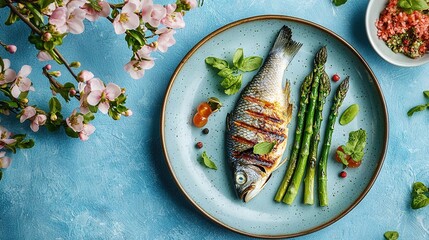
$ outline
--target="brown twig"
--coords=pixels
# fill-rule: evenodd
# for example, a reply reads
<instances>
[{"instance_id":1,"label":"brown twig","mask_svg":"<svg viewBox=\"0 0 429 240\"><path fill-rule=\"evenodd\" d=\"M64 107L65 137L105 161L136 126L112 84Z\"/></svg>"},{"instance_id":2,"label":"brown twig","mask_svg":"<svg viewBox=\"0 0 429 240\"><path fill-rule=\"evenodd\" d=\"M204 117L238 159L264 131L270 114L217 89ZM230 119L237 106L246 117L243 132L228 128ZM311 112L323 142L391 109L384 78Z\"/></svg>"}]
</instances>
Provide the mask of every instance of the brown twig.
<instances>
[{"instance_id":1,"label":"brown twig","mask_svg":"<svg viewBox=\"0 0 429 240\"><path fill-rule=\"evenodd\" d=\"M17 8L13 5L11 0L6 0L6 3L11 10L13 12L28 26L37 34L41 36L43 33L42 31L35 26L23 15L19 12ZM77 76L73 71L68 63L62 55L58 50L59 49L54 48L53 50L58 57L65 66L72 76L77 80Z\"/></svg>"}]
</instances>

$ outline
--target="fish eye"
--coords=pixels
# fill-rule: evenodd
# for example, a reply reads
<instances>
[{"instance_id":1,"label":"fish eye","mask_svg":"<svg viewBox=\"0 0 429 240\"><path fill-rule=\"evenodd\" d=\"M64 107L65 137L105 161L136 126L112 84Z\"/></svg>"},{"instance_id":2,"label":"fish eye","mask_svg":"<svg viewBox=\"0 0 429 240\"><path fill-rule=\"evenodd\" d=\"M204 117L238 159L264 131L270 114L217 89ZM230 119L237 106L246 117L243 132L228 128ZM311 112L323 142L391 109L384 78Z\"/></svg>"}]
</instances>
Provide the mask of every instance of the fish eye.
<instances>
[{"instance_id":1,"label":"fish eye","mask_svg":"<svg viewBox=\"0 0 429 240\"><path fill-rule=\"evenodd\" d=\"M239 184L243 184L247 182L247 178L244 172L237 172L235 178L236 183Z\"/></svg>"}]
</instances>

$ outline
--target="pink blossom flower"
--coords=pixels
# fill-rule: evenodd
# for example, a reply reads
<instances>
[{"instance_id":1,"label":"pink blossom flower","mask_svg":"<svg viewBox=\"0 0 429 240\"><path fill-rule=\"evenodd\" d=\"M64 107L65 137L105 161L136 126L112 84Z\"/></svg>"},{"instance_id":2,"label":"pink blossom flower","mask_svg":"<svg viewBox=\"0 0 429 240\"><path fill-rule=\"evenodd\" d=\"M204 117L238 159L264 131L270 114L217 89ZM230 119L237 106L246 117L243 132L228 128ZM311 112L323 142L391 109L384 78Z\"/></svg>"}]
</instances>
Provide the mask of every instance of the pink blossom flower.
<instances>
[{"instance_id":1,"label":"pink blossom flower","mask_svg":"<svg viewBox=\"0 0 429 240\"><path fill-rule=\"evenodd\" d=\"M154 27L158 27L162 19L165 18L167 12L165 8L161 5L157 4L153 4L152 0L147 0L143 2L142 13L141 11L142 19L143 21L150 24L150 25Z\"/></svg>"},{"instance_id":2,"label":"pink blossom flower","mask_svg":"<svg viewBox=\"0 0 429 240\"><path fill-rule=\"evenodd\" d=\"M48 6L41 10L41 13L45 15L50 16L57 7L56 4L56 2L54 2L48 5Z\"/></svg>"},{"instance_id":3,"label":"pink blossom flower","mask_svg":"<svg viewBox=\"0 0 429 240\"><path fill-rule=\"evenodd\" d=\"M59 33L64 33L69 32L73 34L81 34L84 30L84 26L83 21L85 18L86 13L83 9L70 7L69 8L63 7L57 7L49 18L49 23L55 26Z\"/></svg>"},{"instance_id":4,"label":"pink blossom flower","mask_svg":"<svg viewBox=\"0 0 429 240\"><path fill-rule=\"evenodd\" d=\"M109 16L110 12L110 8L109 3L106 2L102 0L100 1L98 1L98 3L101 8L101 10L100 11L96 11L94 8L93 9L89 3L85 3L82 7L86 12L86 19L88 19L90 21L95 21L100 17L105 17Z\"/></svg>"},{"instance_id":5,"label":"pink blossom flower","mask_svg":"<svg viewBox=\"0 0 429 240\"><path fill-rule=\"evenodd\" d=\"M104 86L104 84L101 80L97 79L92 79L90 83L91 88L91 92L88 94L87 99L88 104L92 105L93 106L97 106L98 104L98 108L102 113L106 114L108 111L110 107L110 105L109 101L113 101L121 94L121 90L119 86L115 84L111 83L107 84L107 86Z\"/></svg>"},{"instance_id":6,"label":"pink blossom flower","mask_svg":"<svg viewBox=\"0 0 429 240\"><path fill-rule=\"evenodd\" d=\"M12 159L8 157L5 156L6 152L5 151L1 151L0 154L0 168L8 168L10 165Z\"/></svg>"},{"instance_id":7,"label":"pink blossom flower","mask_svg":"<svg viewBox=\"0 0 429 240\"><path fill-rule=\"evenodd\" d=\"M53 60L52 56L46 51L42 51L44 50L40 51L39 52L37 55L37 59L40 61L46 61Z\"/></svg>"},{"instance_id":8,"label":"pink blossom flower","mask_svg":"<svg viewBox=\"0 0 429 240\"><path fill-rule=\"evenodd\" d=\"M0 65L0 85L1 85L12 82L14 81L16 77L16 73L14 70L10 69L10 60L8 59L3 59L3 69Z\"/></svg>"},{"instance_id":9,"label":"pink blossom flower","mask_svg":"<svg viewBox=\"0 0 429 240\"><path fill-rule=\"evenodd\" d=\"M196 8L198 5L197 1L195 0L186 0L183 2L185 2L187 6L189 6L190 9Z\"/></svg>"},{"instance_id":10,"label":"pink blossom flower","mask_svg":"<svg viewBox=\"0 0 429 240\"><path fill-rule=\"evenodd\" d=\"M41 126L45 124L47 119L47 116L43 114L37 114L33 119L31 125L30 123L30 128L31 128L33 132L37 132L39 130L39 126Z\"/></svg>"},{"instance_id":11,"label":"pink blossom flower","mask_svg":"<svg viewBox=\"0 0 429 240\"><path fill-rule=\"evenodd\" d=\"M28 106L22 110L20 118L20 122L23 123L24 121L33 117L36 115L36 110L35 108L31 106Z\"/></svg>"},{"instance_id":12,"label":"pink blossom flower","mask_svg":"<svg viewBox=\"0 0 429 240\"><path fill-rule=\"evenodd\" d=\"M175 34L175 30L170 29L166 28L164 28L157 30L155 33L159 35L158 40L158 49L159 51L164 53L167 52L168 48L174 45L176 42L173 35Z\"/></svg>"},{"instance_id":13,"label":"pink blossom flower","mask_svg":"<svg viewBox=\"0 0 429 240\"><path fill-rule=\"evenodd\" d=\"M16 52L17 51L17 47L14 45L7 45L6 48L7 51L12 54Z\"/></svg>"},{"instance_id":14,"label":"pink blossom flower","mask_svg":"<svg viewBox=\"0 0 429 240\"><path fill-rule=\"evenodd\" d=\"M18 98L21 93L21 92L34 91L34 88L31 86L32 84L31 80L27 77L31 72L32 68L30 67L32 66L24 65L18 73L15 81L12 85L11 88L11 92L13 97Z\"/></svg>"},{"instance_id":15,"label":"pink blossom flower","mask_svg":"<svg viewBox=\"0 0 429 240\"><path fill-rule=\"evenodd\" d=\"M78 82L79 80L78 86L78 90L80 94L80 111L83 115L89 112L89 106L87 102L87 97L91 89L90 88L90 81L94 78L94 74L91 72L86 70L82 70L78 75Z\"/></svg>"},{"instance_id":16,"label":"pink blossom flower","mask_svg":"<svg viewBox=\"0 0 429 240\"><path fill-rule=\"evenodd\" d=\"M140 20L138 16L134 11L136 10L136 5L131 2L127 2L122 9L121 13L117 15L113 22L114 29L116 34L120 34L125 33L125 31L129 29L133 29L137 28L140 24Z\"/></svg>"},{"instance_id":17,"label":"pink blossom flower","mask_svg":"<svg viewBox=\"0 0 429 240\"><path fill-rule=\"evenodd\" d=\"M185 27L185 23L183 19L183 16L181 12L175 12L176 8L176 5L174 4L170 4L166 6L166 10L167 14L166 15L161 21L162 24L170 28L176 29L179 28L183 28Z\"/></svg>"},{"instance_id":18,"label":"pink blossom flower","mask_svg":"<svg viewBox=\"0 0 429 240\"><path fill-rule=\"evenodd\" d=\"M83 141L84 141L88 140L89 136L93 133L94 133L96 129L93 125L88 123L89 124L85 124L83 125L83 129L80 133L79 131L79 138Z\"/></svg>"},{"instance_id":19,"label":"pink blossom flower","mask_svg":"<svg viewBox=\"0 0 429 240\"><path fill-rule=\"evenodd\" d=\"M124 70L129 73L132 78L135 79L139 79L143 77L146 69L149 69L153 67L154 65L154 61L152 60L131 60L131 61L127 63L124 67Z\"/></svg>"},{"instance_id":20,"label":"pink blossom flower","mask_svg":"<svg viewBox=\"0 0 429 240\"><path fill-rule=\"evenodd\" d=\"M0 127L0 149L1 149L6 145L11 144L15 142L17 140L9 138L11 137L11 133L5 128L1 126Z\"/></svg>"},{"instance_id":21,"label":"pink blossom flower","mask_svg":"<svg viewBox=\"0 0 429 240\"><path fill-rule=\"evenodd\" d=\"M84 129L84 125L83 121L84 119L82 115L82 114L77 113L75 109L67 119L66 117L66 122L69 128L70 127L74 131L78 133L82 131Z\"/></svg>"}]
</instances>

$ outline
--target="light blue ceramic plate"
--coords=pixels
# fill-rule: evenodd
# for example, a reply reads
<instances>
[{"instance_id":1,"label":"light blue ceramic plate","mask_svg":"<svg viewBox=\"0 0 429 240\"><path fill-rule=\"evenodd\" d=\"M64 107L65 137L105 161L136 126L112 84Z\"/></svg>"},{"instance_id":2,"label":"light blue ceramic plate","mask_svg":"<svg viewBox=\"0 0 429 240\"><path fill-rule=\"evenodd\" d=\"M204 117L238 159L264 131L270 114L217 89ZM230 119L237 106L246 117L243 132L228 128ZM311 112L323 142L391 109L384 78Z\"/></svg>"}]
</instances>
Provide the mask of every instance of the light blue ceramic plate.
<instances>
[{"instance_id":1,"label":"light blue ceramic plate","mask_svg":"<svg viewBox=\"0 0 429 240\"><path fill-rule=\"evenodd\" d=\"M185 57L174 73L166 94L162 113L161 132L164 151L167 163L178 186L193 205L207 217L227 228L242 234L259 237L289 237L302 235L318 230L331 224L345 215L361 201L373 184L381 168L387 146L388 124L387 112L382 93L374 75L362 57L348 44L333 32L305 20L282 16L259 16L232 23L212 33L196 45ZM224 140L226 114L231 111L239 95L228 96L223 93L219 85L220 79L212 69L205 64L204 59L209 56L213 56L230 59L237 48L243 48L245 56L257 55L266 56L279 30L285 24L293 30L293 39L302 42L303 46L287 70L285 76L292 84L292 95L294 102L298 102L300 84L311 69L314 56L321 46L327 45L329 55L326 70L329 75L337 73L342 76L350 75L350 90L340 110L342 113L350 104L359 103L361 111L355 120L346 126L341 126L337 123L333 137L331 154L328 165L329 207L310 206L302 204L302 191L291 206L275 202L273 198L285 172L286 164L276 171L264 189L250 202L244 203L235 196L226 162ZM364 128L368 134L365 158L361 168L348 170L348 177L344 179L337 177L343 166L332 159L335 147L344 144L348 139L348 132ZM212 96L218 97L225 105L220 111L210 116L207 126L211 132L207 135L202 134L201 130L192 125L192 119L197 105ZM204 149L218 165L217 171L206 168L197 161ZM333 95L331 93L323 116L327 118ZM255 72L244 74L244 85L251 80ZM285 156L289 156L292 137L289 137ZM194 144L199 141L204 143L203 149L196 149ZM289 127L292 134L296 126L294 118ZM340 83L331 83L334 91ZM295 117L297 109L293 110Z\"/></svg>"}]
</instances>

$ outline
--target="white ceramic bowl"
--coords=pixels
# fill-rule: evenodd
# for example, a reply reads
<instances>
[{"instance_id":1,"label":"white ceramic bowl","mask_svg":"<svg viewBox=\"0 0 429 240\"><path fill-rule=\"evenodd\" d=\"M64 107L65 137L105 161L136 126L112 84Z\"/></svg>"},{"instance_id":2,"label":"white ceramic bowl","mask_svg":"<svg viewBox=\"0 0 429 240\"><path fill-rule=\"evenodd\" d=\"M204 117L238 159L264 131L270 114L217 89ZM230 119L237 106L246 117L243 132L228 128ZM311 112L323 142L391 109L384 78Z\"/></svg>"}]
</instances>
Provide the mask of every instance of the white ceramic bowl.
<instances>
[{"instance_id":1,"label":"white ceramic bowl","mask_svg":"<svg viewBox=\"0 0 429 240\"><path fill-rule=\"evenodd\" d=\"M399 53L395 53L389 48L387 46L384 41L378 38L377 33L377 29L375 24L378 19L381 12L387 4L388 0L370 0L367 7L365 23L366 27L366 31L370 42L375 51L384 59L390 63L398 66L407 67L412 67L422 65L429 62L429 54L426 54L422 57L417 59L413 59Z\"/></svg>"}]
</instances>

